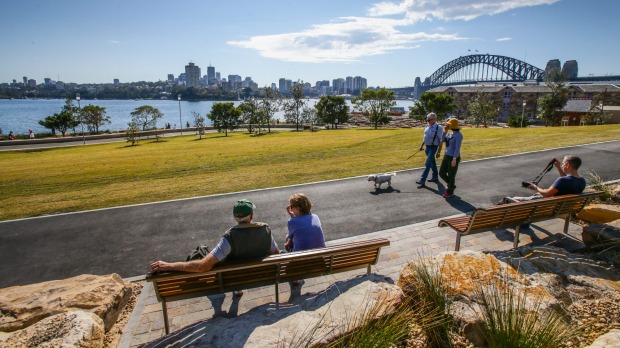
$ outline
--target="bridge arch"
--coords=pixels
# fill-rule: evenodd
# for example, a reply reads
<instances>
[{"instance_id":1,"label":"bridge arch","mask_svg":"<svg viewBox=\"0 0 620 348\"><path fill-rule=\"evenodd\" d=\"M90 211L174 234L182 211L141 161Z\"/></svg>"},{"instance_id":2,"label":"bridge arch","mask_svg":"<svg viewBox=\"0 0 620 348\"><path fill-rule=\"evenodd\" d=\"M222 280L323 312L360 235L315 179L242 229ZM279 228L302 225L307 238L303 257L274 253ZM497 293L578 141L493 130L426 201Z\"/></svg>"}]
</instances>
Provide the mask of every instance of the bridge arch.
<instances>
[{"instance_id":1,"label":"bridge arch","mask_svg":"<svg viewBox=\"0 0 620 348\"><path fill-rule=\"evenodd\" d=\"M462 56L447 63L434 72L431 76L424 81L424 85L430 85L434 86L446 84L472 82L495 81L515 81L536 80L540 81L544 79L544 70L538 68L532 65L514 58L499 55L481 54Z\"/></svg>"}]
</instances>

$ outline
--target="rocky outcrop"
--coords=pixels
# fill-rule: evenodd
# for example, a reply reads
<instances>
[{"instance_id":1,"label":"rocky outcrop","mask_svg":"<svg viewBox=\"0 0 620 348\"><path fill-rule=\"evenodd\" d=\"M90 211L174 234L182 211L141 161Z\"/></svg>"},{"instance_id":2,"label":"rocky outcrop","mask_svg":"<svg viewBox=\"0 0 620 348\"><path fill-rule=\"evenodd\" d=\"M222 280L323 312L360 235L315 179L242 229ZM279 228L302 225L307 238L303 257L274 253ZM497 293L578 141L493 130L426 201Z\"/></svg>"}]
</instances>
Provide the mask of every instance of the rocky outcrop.
<instances>
[{"instance_id":1,"label":"rocky outcrop","mask_svg":"<svg viewBox=\"0 0 620 348\"><path fill-rule=\"evenodd\" d=\"M98 348L103 346L104 338L104 329L102 319L93 313L78 310L54 315L44 319L22 330L9 333L0 333L0 346L5 347L21 348L32 347L67 347Z\"/></svg>"},{"instance_id":2,"label":"rocky outcrop","mask_svg":"<svg viewBox=\"0 0 620 348\"><path fill-rule=\"evenodd\" d=\"M22 286L17 286L0 289L0 331L7 332L23 329L43 319L62 313L81 310L93 313L102 319L106 332L113 326L120 312L127 302L131 294L131 286L116 274L104 276L83 275L72 278Z\"/></svg>"},{"instance_id":3,"label":"rocky outcrop","mask_svg":"<svg viewBox=\"0 0 620 348\"><path fill-rule=\"evenodd\" d=\"M520 249L503 252L487 253L468 251L442 253L428 259L427 263L437 269L447 285L449 295L452 300L451 311L463 334L476 346L482 346L486 344L480 329L480 312L475 294L476 287L486 284L500 283L513 289L516 293L525 295L531 308L542 312L560 307L572 309L576 322L583 316L590 316L594 313L603 313L600 318L596 318L596 325L602 325L591 332L599 332L608 330L615 325L620 325L620 309L618 305L613 305L620 297L620 273L612 266L581 254L571 254L563 249L551 247L536 247L528 246ZM415 282L416 273L411 262L402 269L398 284L405 288ZM586 309L594 307L600 308L594 311Z\"/></svg>"},{"instance_id":4,"label":"rocky outcrop","mask_svg":"<svg viewBox=\"0 0 620 348\"><path fill-rule=\"evenodd\" d=\"M620 219L620 205L598 204L590 204L577 214L577 218L592 223L607 223L616 220Z\"/></svg>"},{"instance_id":5,"label":"rocky outcrop","mask_svg":"<svg viewBox=\"0 0 620 348\"><path fill-rule=\"evenodd\" d=\"M620 347L620 329L615 329L601 336L597 339L590 345L585 348L609 348Z\"/></svg>"}]
</instances>

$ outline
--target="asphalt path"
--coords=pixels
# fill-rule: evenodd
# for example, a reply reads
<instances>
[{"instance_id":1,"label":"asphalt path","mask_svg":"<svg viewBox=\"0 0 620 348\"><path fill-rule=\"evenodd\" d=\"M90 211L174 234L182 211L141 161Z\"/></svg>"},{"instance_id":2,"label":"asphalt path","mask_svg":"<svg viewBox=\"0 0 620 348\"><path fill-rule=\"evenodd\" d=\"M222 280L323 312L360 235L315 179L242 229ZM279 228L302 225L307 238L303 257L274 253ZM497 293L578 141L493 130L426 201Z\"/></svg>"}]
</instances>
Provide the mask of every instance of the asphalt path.
<instances>
[{"instance_id":1,"label":"asphalt path","mask_svg":"<svg viewBox=\"0 0 620 348\"><path fill-rule=\"evenodd\" d=\"M419 189L415 183L422 170L418 168L398 172L392 181L392 189L375 190L372 183L361 177L276 188L90 211L0 222L0 287L27 284L56 279L62 279L86 273L99 275L117 273L126 278L147 273L149 263L159 259L168 261L181 260L199 244L215 245L226 229L233 225L232 208L235 201L246 197L256 204L255 220L269 223L278 244L282 246L286 233L286 222L288 218L285 207L291 194L302 192L310 197L314 206L312 211L320 217L327 240L333 240L407 225L471 211L476 207L492 205L506 195L528 195L533 192L521 187L521 182L535 178L553 157L560 159L567 154L579 155L584 162L579 172L583 174L593 171L606 181L620 178L620 140L481 160L462 162L458 168L456 197L444 199L439 195L445 190L444 184L431 184ZM547 188L558 175L555 169L544 177L540 185Z\"/></svg>"}]
</instances>

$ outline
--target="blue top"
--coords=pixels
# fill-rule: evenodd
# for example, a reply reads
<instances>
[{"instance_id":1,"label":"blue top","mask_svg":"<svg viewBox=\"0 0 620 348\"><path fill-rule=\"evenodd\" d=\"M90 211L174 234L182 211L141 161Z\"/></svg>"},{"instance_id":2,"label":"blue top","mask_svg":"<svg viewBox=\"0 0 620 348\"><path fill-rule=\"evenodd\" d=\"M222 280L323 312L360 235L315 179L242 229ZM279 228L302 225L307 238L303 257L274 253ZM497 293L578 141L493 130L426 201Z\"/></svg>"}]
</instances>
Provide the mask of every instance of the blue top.
<instances>
[{"instance_id":1,"label":"blue top","mask_svg":"<svg viewBox=\"0 0 620 348\"><path fill-rule=\"evenodd\" d=\"M463 137L460 131L454 132L454 131L443 136L443 140L446 144L445 155L455 157L455 158L460 156L460 148L462 143Z\"/></svg>"},{"instance_id":2,"label":"blue top","mask_svg":"<svg viewBox=\"0 0 620 348\"><path fill-rule=\"evenodd\" d=\"M297 251L323 247L325 247L324 235L319 217L313 214L300 215L302 216L293 217L288 220L288 233L287 238L293 239L293 247L292 251Z\"/></svg>"},{"instance_id":3,"label":"blue top","mask_svg":"<svg viewBox=\"0 0 620 348\"><path fill-rule=\"evenodd\" d=\"M424 137L423 141L426 146L437 145L441 142L443 134L443 129L437 122L432 126L427 125L425 128L424 133Z\"/></svg>"},{"instance_id":4,"label":"blue top","mask_svg":"<svg viewBox=\"0 0 620 348\"><path fill-rule=\"evenodd\" d=\"M586 186L586 180L581 177L575 177L570 175L566 175L555 180L551 186L558 190L555 196L558 196L570 194L581 194L584 190Z\"/></svg>"}]
</instances>

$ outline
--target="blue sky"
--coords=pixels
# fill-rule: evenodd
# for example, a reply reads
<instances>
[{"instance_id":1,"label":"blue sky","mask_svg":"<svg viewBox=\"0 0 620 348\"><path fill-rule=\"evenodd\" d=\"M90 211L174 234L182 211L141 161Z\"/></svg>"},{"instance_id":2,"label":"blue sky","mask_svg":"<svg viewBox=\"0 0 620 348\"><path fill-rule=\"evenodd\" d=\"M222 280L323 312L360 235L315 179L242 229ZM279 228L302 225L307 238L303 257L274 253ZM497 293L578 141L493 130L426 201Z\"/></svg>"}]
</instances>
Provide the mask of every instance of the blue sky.
<instances>
[{"instance_id":1,"label":"blue sky","mask_svg":"<svg viewBox=\"0 0 620 348\"><path fill-rule=\"evenodd\" d=\"M269 85L282 77L309 82L359 75L367 78L369 86L403 87L412 85L415 77L426 77L451 60L474 52L504 55L520 59L543 69L549 59L578 60L580 76L613 74L620 75L618 60L620 53L615 24L620 8L619 0L407 0L399 1L329 0L300 1L266 0L211 1L203 0L178 1L142 0L71 1L65 0L0 0L1 61L0 82L21 81L23 75L42 83L44 77L79 83L107 83L118 77L122 82L164 80L169 72L176 76L184 71L184 67L190 60L200 66L204 75L209 64L225 77L230 74L249 76L260 86Z\"/></svg>"}]
</instances>

